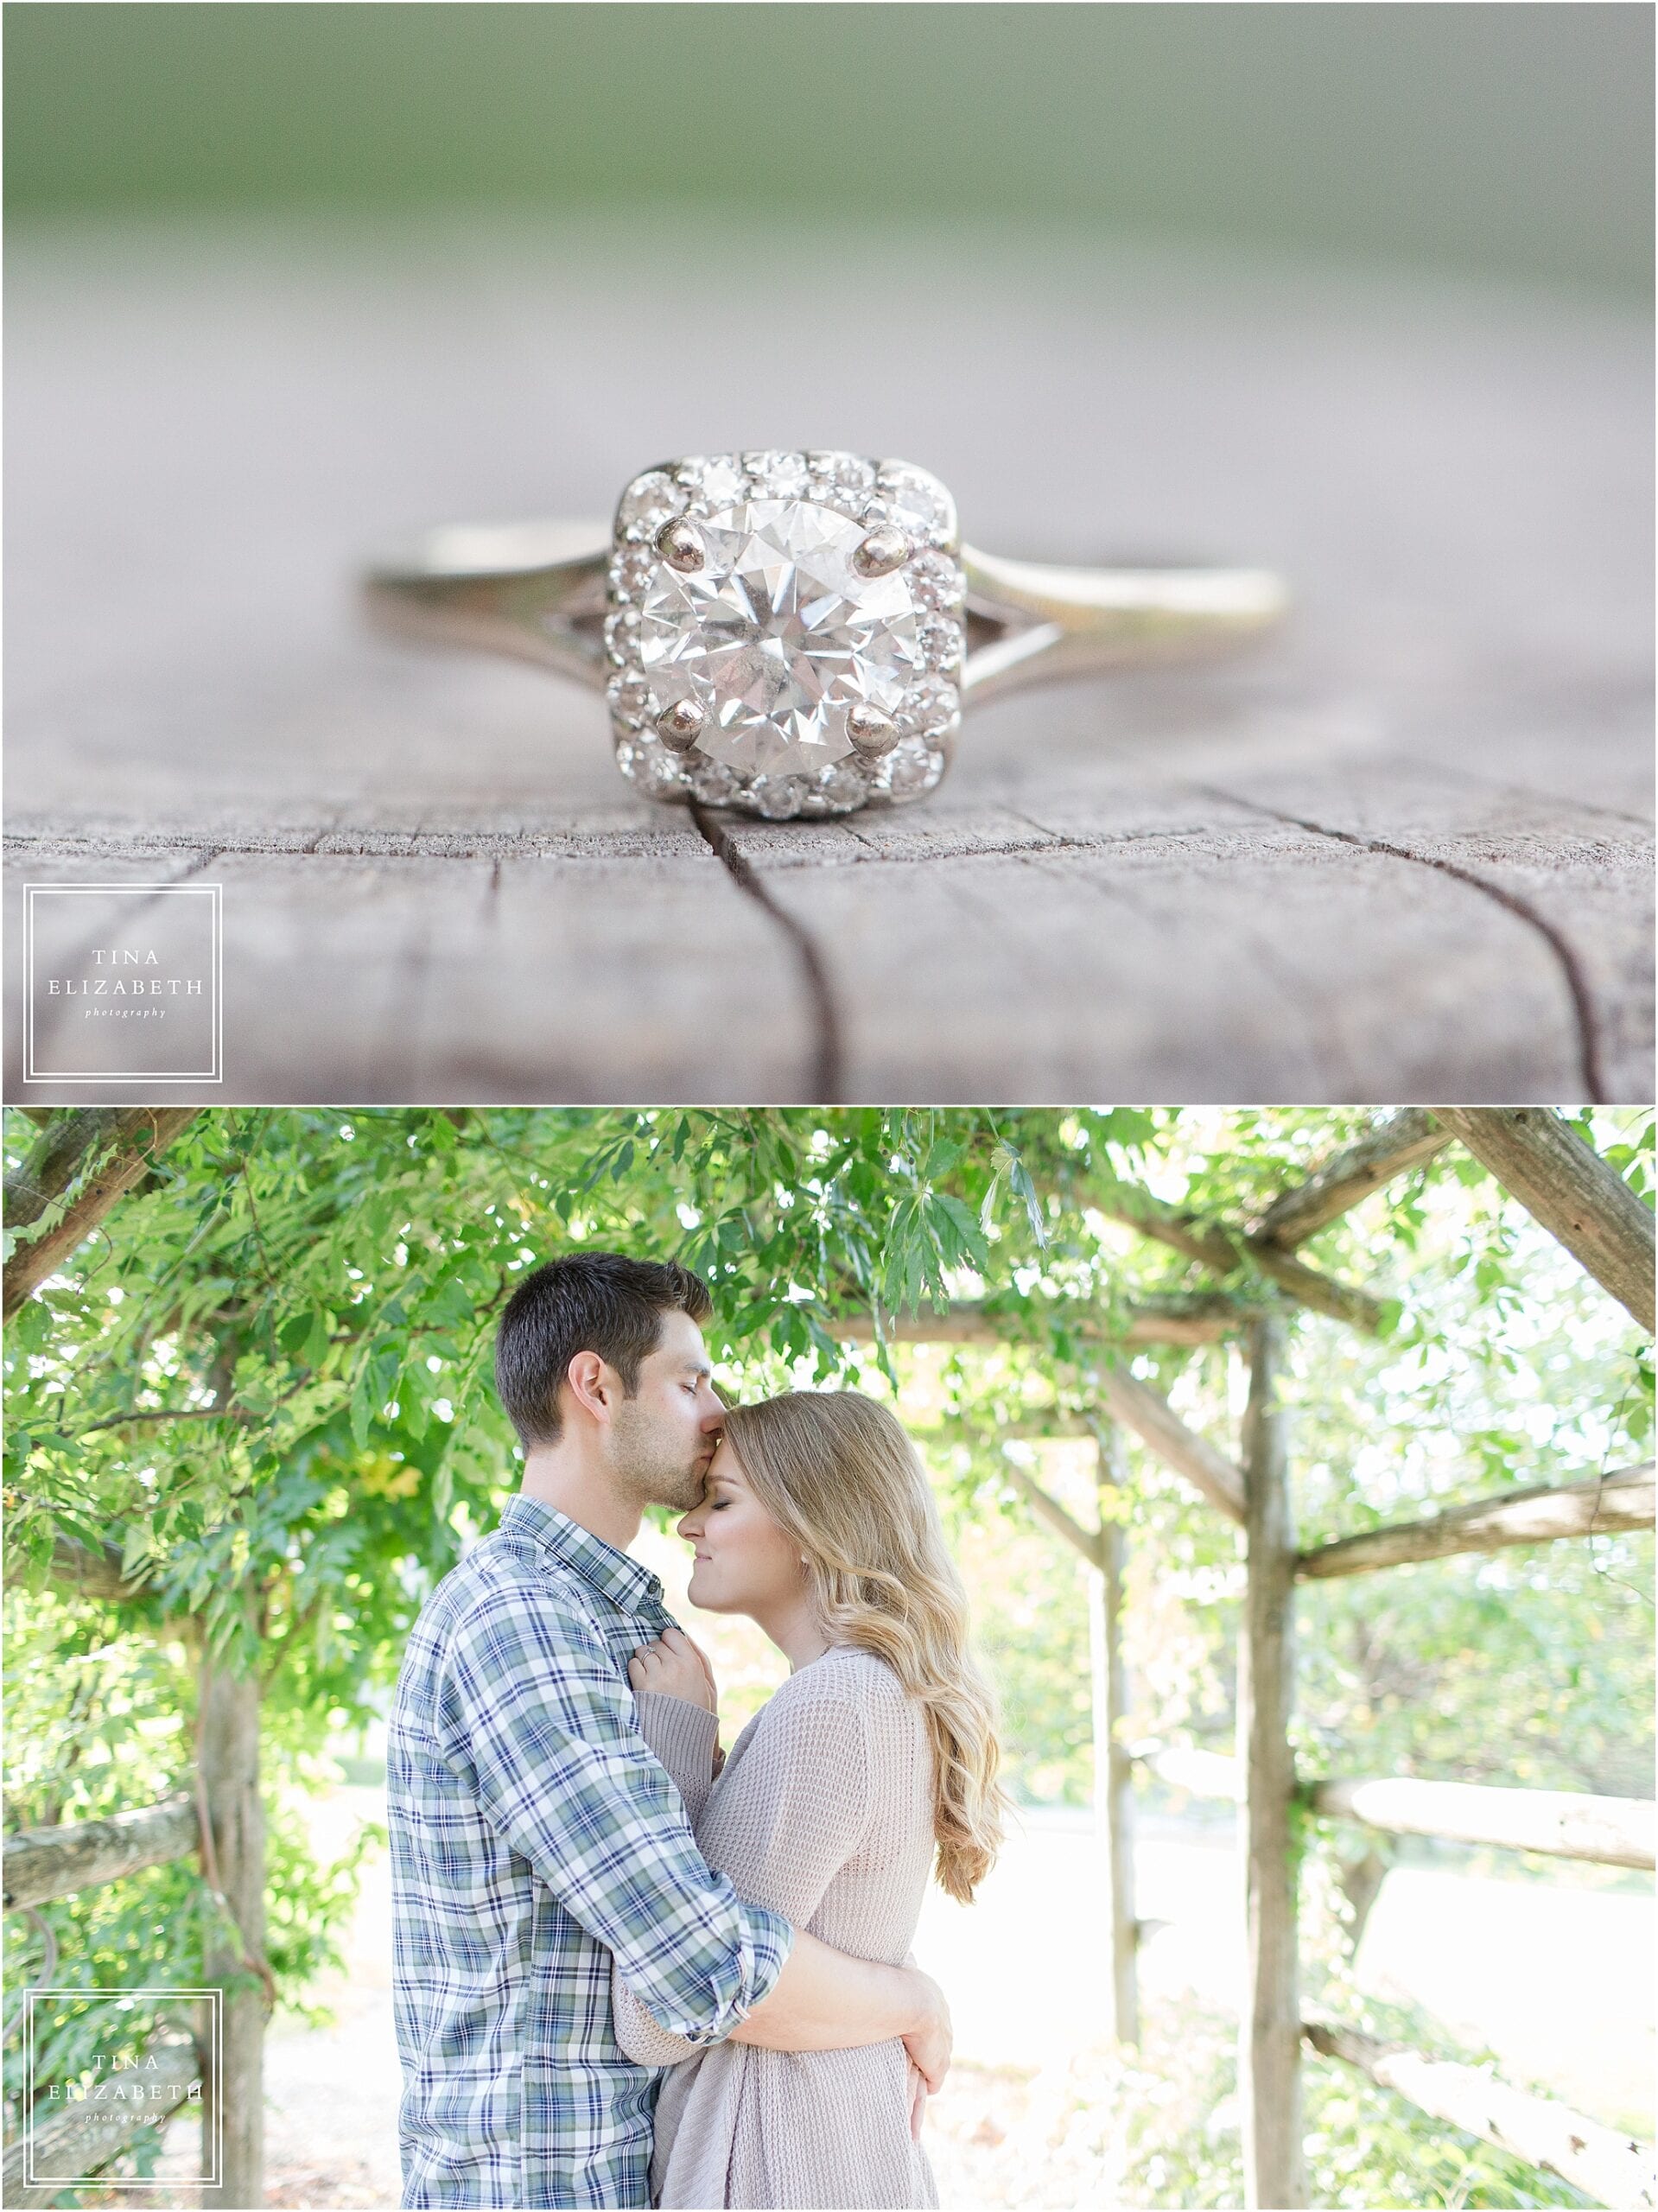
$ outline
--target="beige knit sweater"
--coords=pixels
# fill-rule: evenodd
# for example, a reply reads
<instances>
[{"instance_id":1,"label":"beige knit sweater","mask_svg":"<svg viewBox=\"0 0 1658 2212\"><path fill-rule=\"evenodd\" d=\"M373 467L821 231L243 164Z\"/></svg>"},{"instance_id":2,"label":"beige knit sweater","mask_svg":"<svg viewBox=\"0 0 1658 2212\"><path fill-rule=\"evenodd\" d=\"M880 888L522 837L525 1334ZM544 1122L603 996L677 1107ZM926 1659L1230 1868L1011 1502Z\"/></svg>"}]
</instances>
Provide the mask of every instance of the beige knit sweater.
<instances>
[{"instance_id":1,"label":"beige knit sweater","mask_svg":"<svg viewBox=\"0 0 1658 2212\"><path fill-rule=\"evenodd\" d=\"M679 1788L702 1853L746 1900L770 1907L832 1947L861 1957L902 1964L912 1943L933 1857L931 1752L923 1715L886 1663L863 1651L836 1648L794 1674L743 1731L714 1781L716 1717L681 1700L649 1694L638 1699L642 1732ZM702 2050L662 2030L615 1971L612 1984L618 2037L636 2062L671 2069L659 2091L651 2178L653 2202L663 2208L931 2208L938 2202L927 2157L909 2134L911 2063L900 2040L841 2050L787 2054L730 2042Z\"/></svg>"}]
</instances>

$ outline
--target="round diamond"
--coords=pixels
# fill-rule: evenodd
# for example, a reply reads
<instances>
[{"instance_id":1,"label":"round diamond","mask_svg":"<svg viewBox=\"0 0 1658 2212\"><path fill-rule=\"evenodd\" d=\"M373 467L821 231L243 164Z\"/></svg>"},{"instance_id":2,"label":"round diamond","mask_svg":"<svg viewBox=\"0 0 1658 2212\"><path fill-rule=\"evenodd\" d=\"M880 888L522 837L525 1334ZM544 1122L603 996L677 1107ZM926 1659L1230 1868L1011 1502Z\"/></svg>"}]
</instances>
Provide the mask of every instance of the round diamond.
<instances>
[{"instance_id":1,"label":"round diamond","mask_svg":"<svg viewBox=\"0 0 1658 2212\"><path fill-rule=\"evenodd\" d=\"M620 662L626 659L635 642L639 624L639 613L638 608L627 607L619 608L607 618L604 632L606 644L613 659Z\"/></svg>"},{"instance_id":2,"label":"round diamond","mask_svg":"<svg viewBox=\"0 0 1658 2212\"><path fill-rule=\"evenodd\" d=\"M931 667L937 668L954 664L961 656L961 626L956 620L935 615L922 622L918 635L918 641L924 658Z\"/></svg>"},{"instance_id":3,"label":"round diamond","mask_svg":"<svg viewBox=\"0 0 1658 2212\"><path fill-rule=\"evenodd\" d=\"M653 739L639 739L633 741L632 774L638 786L649 796L661 798L678 795L685 788L680 766L665 747Z\"/></svg>"},{"instance_id":4,"label":"round diamond","mask_svg":"<svg viewBox=\"0 0 1658 2212\"><path fill-rule=\"evenodd\" d=\"M810 790L805 779L796 774L778 778L763 778L753 787L753 803L760 814L771 819L790 818L798 814Z\"/></svg>"},{"instance_id":5,"label":"round diamond","mask_svg":"<svg viewBox=\"0 0 1658 2212\"><path fill-rule=\"evenodd\" d=\"M773 450L744 454L743 467L763 496L790 497L804 493L807 485L807 466L804 454Z\"/></svg>"},{"instance_id":6,"label":"round diamond","mask_svg":"<svg viewBox=\"0 0 1658 2212\"><path fill-rule=\"evenodd\" d=\"M904 738L889 756L887 783L894 795L911 796L931 789L943 774L943 754L934 751L918 737Z\"/></svg>"},{"instance_id":7,"label":"round diamond","mask_svg":"<svg viewBox=\"0 0 1658 2212\"><path fill-rule=\"evenodd\" d=\"M867 491L874 485L875 471L872 462L855 455L833 451L820 451L810 454L807 458L814 476L827 485L842 491Z\"/></svg>"},{"instance_id":8,"label":"round diamond","mask_svg":"<svg viewBox=\"0 0 1658 2212\"><path fill-rule=\"evenodd\" d=\"M927 607L953 610L962 606L965 594L964 578L959 563L949 556L939 552L928 552L916 556L909 564L909 572L918 602Z\"/></svg>"},{"instance_id":9,"label":"round diamond","mask_svg":"<svg viewBox=\"0 0 1658 2212\"><path fill-rule=\"evenodd\" d=\"M607 698L613 715L619 722L631 728L638 728L653 719L659 708L647 685L637 676L621 675L612 678L607 687Z\"/></svg>"},{"instance_id":10,"label":"round diamond","mask_svg":"<svg viewBox=\"0 0 1658 2212\"><path fill-rule=\"evenodd\" d=\"M816 790L830 805L836 808L853 807L861 804L867 796L867 786L863 777L849 764L840 764L822 772L817 780Z\"/></svg>"},{"instance_id":11,"label":"round diamond","mask_svg":"<svg viewBox=\"0 0 1658 2212\"><path fill-rule=\"evenodd\" d=\"M950 726L958 714L959 702L956 687L942 677L930 675L907 692L899 720L901 727L924 733L939 731Z\"/></svg>"},{"instance_id":12,"label":"round diamond","mask_svg":"<svg viewBox=\"0 0 1658 2212\"><path fill-rule=\"evenodd\" d=\"M885 518L914 537L942 544L953 536L955 518L951 501L941 485L924 472L902 465L882 467L877 481Z\"/></svg>"},{"instance_id":13,"label":"round diamond","mask_svg":"<svg viewBox=\"0 0 1658 2212\"><path fill-rule=\"evenodd\" d=\"M656 565L654 554L640 545L628 545L613 562L611 575L611 594L615 602L624 605L632 603L641 594Z\"/></svg>"},{"instance_id":14,"label":"round diamond","mask_svg":"<svg viewBox=\"0 0 1658 2212\"><path fill-rule=\"evenodd\" d=\"M815 501L753 499L711 512L699 524L707 556L702 569L685 575L663 565L645 593L638 641L638 658L664 706L686 697L702 707L708 719L696 749L743 773L769 776L813 772L853 750L844 726L850 708L865 702L892 715L927 663L915 597L904 570L866 579L851 564L867 532L858 522ZM946 622L951 656L956 626Z\"/></svg>"},{"instance_id":15,"label":"round diamond","mask_svg":"<svg viewBox=\"0 0 1658 2212\"><path fill-rule=\"evenodd\" d=\"M683 462L676 472L678 482L700 507L725 506L746 498L748 490L736 457L730 455L695 457Z\"/></svg>"},{"instance_id":16,"label":"round diamond","mask_svg":"<svg viewBox=\"0 0 1658 2212\"><path fill-rule=\"evenodd\" d=\"M664 471L651 471L633 480L624 494L619 510L619 522L623 529L636 525L652 531L683 509L688 493Z\"/></svg>"},{"instance_id":17,"label":"round diamond","mask_svg":"<svg viewBox=\"0 0 1658 2212\"><path fill-rule=\"evenodd\" d=\"M688 780L693 794L705 804L721 804L728 802L739 790L739 779L730 768L716 761L694 758L688 766Z\"/></svg>"}]
</instances>

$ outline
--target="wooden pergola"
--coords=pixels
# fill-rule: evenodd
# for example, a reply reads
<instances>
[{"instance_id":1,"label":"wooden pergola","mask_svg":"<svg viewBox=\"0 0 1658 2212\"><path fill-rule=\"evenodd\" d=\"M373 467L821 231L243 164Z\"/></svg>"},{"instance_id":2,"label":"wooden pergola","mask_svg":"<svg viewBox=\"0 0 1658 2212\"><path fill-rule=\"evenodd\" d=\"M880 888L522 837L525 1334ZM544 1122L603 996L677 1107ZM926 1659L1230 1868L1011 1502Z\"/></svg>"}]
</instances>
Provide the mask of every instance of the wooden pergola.
<instances>
[{"instance_id":1,"label":"wooden pergola","mask_svg":"<svg viewBox=\"0 0 1658 2212\"><path fill-rule=\"evenodd\" d=\"M1297 1808L1388 1834L1422 1835L1636 1868L1655 1867L1655 1804L1579 1793L1358 1776L1303 1783L1296 1775L1288 1732L1295 1690L1295 1592L1300 1582L1654 1524L1654 1467L1648 1463L1572 1484L1526 1488L1305 1550L1297 1548L1280 1385L1284 1354L1281 1313L1244 1288L1139 1307L1118 1332L1068 1313L1072 1334L1130 1347L1236 1340L1248 1371L1248 1397L1236 1458L1191 1428L1157 1391L1104 1359L1087 1377L1099 1406L1088 1418L1033 1419L994 1431L997 1441L1091 1436L1102 1510L1089 1529L1012 1458L1006 1472L1039 1519L1088 1567L1096 1806L1110 1917L1111 2020L1119 2040L1140 2038L1132 1821L1135 1764L1191 1791L1237 1802L1246 1895L1246 1981L1240 2024L1240 2096L1247 2203L1251 2209L1306 2205L1299 2070L1305 2047L1346 2062L1447 2122L1558 2175L1605 2206L1658 2206L1654 2150L1552 2099L1506 2087L1486 2074L1304 2016L1299 1993L1293 1817ZM1379 1326L1378 1301L1305 1263L1298 1248L1374 1192L1453 1143L1461 1143L1649 1332L1655 1325L1653 1215L1559 1115L1542 1109L1434 1109L1397 1111L1243 1224L1199 1220L1137 1192L1109 1202L1122 1219L1224 1279L1262 1275L1298 1304L1369 1332ZM1246 1573L1238 1656L1236 1758L1131 1745L1121 1637L1125 1532L1109 1506L1125 1432L1241 1529ZM899 1341L989 1345L1020 1340L1017 1322L961 1304L943 1314L892 1322L885 1333ZM868 1319L842 1325L849 1338L869 1332Z\"/></svg>"},{"instance_id":2,"label":"wooden pergola","mask_svg":"<svg viewBox=\"0 0 1658 2212\"><path fill-rule=\"evenodd\" d=\"M1487 2075L1304 2018L1299 1997L1293 1807L1394 1834L1426 1834L1641 1868L1654 1866L1654 1805L1579 1794L1358 1777L1299 1785L1289 1749L1297 1583L1461 1554L1654 1525L1653 1467L1625 1468L1596 1481L1524 1490L1302 1552L1295 1545L1280 1389L1283 1320L1256 1295L1220 1287L1141 1306L1108 1340L1130 1347L1237 1341L1248 1370L1248 1399L1236 1458L1192 1430L1162 1397L1120 1366L1099 1365L1097 1417L1070 1430L1095 1438L1102 1500L1121 1477L1121 1438L1130 1434L1242 1530L1247 1576L1240 1644L1236 1761L1198 1752L1130 1751L1121 1641L1124 1531L1108 1510L1089 1529L1011 1459L1007 1471L1037 1516L1088 1563L1097 1796L1111 1910L1112 2018L1120 2038L1138 2039L1132 1812L1134 1765L1240 1804L1247 1878L1248 1981L1241 2024L1240 2069L1246 2186L1250 2208L1304 2206L1299 2070L1304 2045L1345 2061L1452 2124L1557 2173L1608 2206L1658 2205L1651 2150L1553 2101L1507 2088ZM264 1960L264 1827L258 1783L259 1687L216 1662L195 1620L167 1624L189 1644L200 1672L200 1730L192 1789L164 1803L8 1836L4 1844L4 1909L21 1911L166 1861L199 1854L206 1882L224 1908L206 1980L225 1990L221 2063L213 2064L207 2039L162 2038L153 2048L161 2079L200 2086L205 2127L222 2129L225 2202L263 2202L263 2040L274 1991ZM1122 1197L1122 1217L1231 1284L1243 1266L1301 1305L1364 1331L1377 1327L1381 1309L1368 1292L1337 1282L1297 1256L1306 1240L1381 1186L1458 1141L1649 1331L1654 1325L1653 1216L1556 1114L1530 1109L1443 1109L1397 1112L1244 1225L1197 1221L1137 1192ZM183 1119L148 1109L78 1116L71 1135L111 1147L93 1189L49 1236L20 1249L5 1269L10 1312L96 1222ZM60 1585L110 1601L137 1597L116 1547L97 1551L60 1538L52 1565ZM890 1327L899 1340L993 1344L1008 1340L1013 1326L981 1307L963 1306ZM54 2192L27 2189L22 2143L6 2151L6 2201L46 2204ZM1052 1421L996 1432L1001 1439L1066 1433ZM869 1322L851 1319L842 1334L867 1334Z\"/></svg>"}]
</instances>

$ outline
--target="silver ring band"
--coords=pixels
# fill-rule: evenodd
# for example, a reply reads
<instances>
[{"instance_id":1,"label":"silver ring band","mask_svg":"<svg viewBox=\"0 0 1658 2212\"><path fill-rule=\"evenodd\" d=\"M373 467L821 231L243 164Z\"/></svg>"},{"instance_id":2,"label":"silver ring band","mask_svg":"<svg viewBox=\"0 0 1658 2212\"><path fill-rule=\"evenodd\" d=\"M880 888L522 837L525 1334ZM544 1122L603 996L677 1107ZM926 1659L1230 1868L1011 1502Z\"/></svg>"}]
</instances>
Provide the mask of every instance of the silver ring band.
<instances>
[{"instance_id":1,"label":"silver ring band","mask_svg":"<svg viewBox=\"0 0 1658 2212\"><path fill-rule=\"evenodd\" d=\"M1255 569L1159 568L1083 569L1009 560L962 546L970 636L961 689L969 702L1005 696L1032 684L1125 666L1200 658L1241 645L1274 626L1287 611L1287 592L1277 575ZM365 601L378 626L400 634L528 659L601 691L608 673L603 636L609 550L603 523L527 522L441 527L366 569Z\"/></svg>"}]
</instances>

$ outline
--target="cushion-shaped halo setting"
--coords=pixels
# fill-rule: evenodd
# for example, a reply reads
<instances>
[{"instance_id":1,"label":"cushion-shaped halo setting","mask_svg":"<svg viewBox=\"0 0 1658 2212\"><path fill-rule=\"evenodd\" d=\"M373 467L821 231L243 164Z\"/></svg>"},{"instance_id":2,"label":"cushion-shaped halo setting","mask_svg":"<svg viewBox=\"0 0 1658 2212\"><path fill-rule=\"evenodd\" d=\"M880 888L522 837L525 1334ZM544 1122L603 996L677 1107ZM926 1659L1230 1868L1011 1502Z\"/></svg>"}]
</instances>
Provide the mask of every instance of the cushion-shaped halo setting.
<instances>
[{"instance_id":1,"label":"cushion-shaped halo setting","mask_svg":"<svg viewBox=\"0 0 1658 2212\"><path fill-rule=\"evenodd\" d=\"M624 775L650 798L740 810L772 820L834 815L921 798L937 786L950 762L960 720L965 587L953 500L937 478L911 465L839 452L766 452L694 457L651 467L630 481L618 506L608 570L605 635L616 758Z\"/></svg>"}]
</instances>

